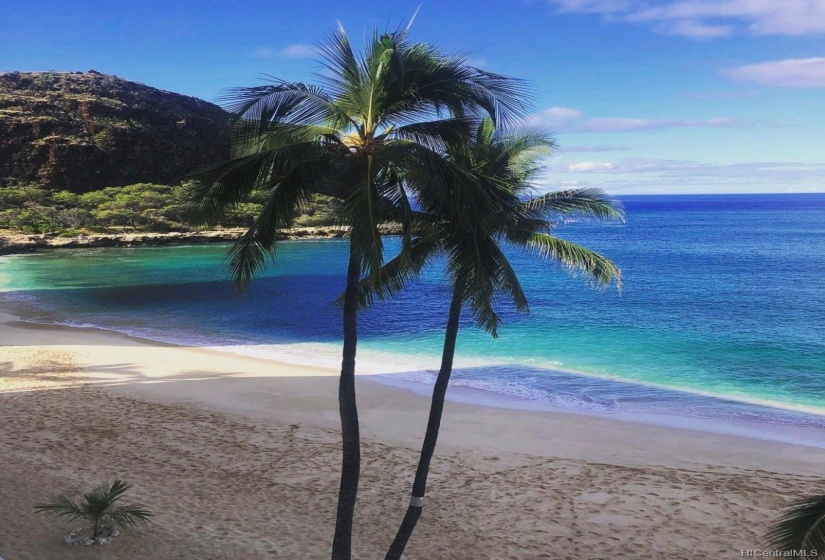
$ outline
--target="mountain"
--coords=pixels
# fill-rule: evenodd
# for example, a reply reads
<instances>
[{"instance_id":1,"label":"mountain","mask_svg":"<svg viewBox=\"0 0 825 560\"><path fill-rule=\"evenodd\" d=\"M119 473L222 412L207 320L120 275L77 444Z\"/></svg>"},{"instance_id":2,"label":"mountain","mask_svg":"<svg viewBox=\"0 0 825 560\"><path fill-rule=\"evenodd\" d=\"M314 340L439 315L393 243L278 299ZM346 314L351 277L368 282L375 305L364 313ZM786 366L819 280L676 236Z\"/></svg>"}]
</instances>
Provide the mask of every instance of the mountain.
<instances>
[{"instance_id":1,"label":"mountain","mask_svg":"<svg viewBox=\"0 0 825 560\"><path fill-rule=\"evenodd\" d=\"M176 184L188 172L228 156L228 144L220 140L228 115L218 106L197 98L176 94L91 70L87 72L0 72L0 185L37 184L48 188L84 192L106 187L143 183Z\"/></svg>"}]
</instances>

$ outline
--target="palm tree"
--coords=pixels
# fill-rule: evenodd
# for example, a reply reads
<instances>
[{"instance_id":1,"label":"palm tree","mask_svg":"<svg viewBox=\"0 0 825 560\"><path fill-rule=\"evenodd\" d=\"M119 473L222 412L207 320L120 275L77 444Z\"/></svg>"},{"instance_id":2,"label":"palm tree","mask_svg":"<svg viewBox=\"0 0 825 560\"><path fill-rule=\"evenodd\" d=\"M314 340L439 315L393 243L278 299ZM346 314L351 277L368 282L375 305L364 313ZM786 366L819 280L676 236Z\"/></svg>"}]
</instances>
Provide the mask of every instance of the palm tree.
<instances>
[{"instance_id":1,"label":"palm tree","mask_svg":"<svg viewBox=\"0 0 825 560\"><path fill-rule=\"evenodd\" d=\"M576 189L552 193L524 200L523 196L532 189L531 182L541 169L536 158L554 146L552 139L540 130L515 135L495 132L492 121L483 121L471 141L447 146L451 162L467 172L462 176L456 175L448 188L430 188L425 184L417 184L423 215L422 233L410 250L387 263L381 273L380 282L367 281L362 285L361 302L370 303L372 292L383 298L396 293L419 272L426 261L435 254L444 254L452 288L452 294L440 368L434 388L426 432L412 489L411 501L385 560L399 560L422 512L427 479L438 436L446 393L451 375L462 309L466 304L479 326L496 336L500 320L493 305L497 294L504 293L520 311L528 311L527 299L501 245L521 247L588 277L595 286L604 287L620 279L620 272L610 260L583 247L550 235L560 217L578 216L603 219L624 219L621 207L597 189ZM412 176L410 182L428 181L426 177Z\"/></svg>"},{"instance_id":2,"label":"palm tree","mask_svg":"<svg viewBox=\"0 0 825 560\"><path fill-rule=\"evenodd\" d=\"M799 551L806 551L805 557L812 557L817 555L811 551L825 551L825 495L817 495L799 499L791 503L785 510L775 524L770 527L765 536L767 546L771 549L784 552Z\"/></svg>"},{"instance_id":3,"label":"palm tree","mask_svg":"<svg viewBox=\"0 0 825 560\"><path fill-rule=\"evenodd\" d=\"M119 479L110 484L105 481L91 492L83 495L82 501L75 502L64 494L57 494L53 496L46 502L34 506L35 512L46 514L55 519L67 518L70 522L80 519L92 524L92 540L96 539L106 527L117 527L124 528L142 523L148 523L153 514L139 504L119 504L120 500L125 492L129 490L131 486Z\"/></svg>"},{"instance_id":4,"label":"palm tree","mask_svg":"<svg viewBox=\"0 0 825 560\"><path fill-rule=\"evenodd\" d=\"M378 225L391 220L407 225L412 214L404 187L407 173L414 168L419 175L431 177L433 185L443 185L444 179L461 173L443 157L443 146L467 134L471 125L484 115L504 124L525 112L521 82L466 66L464 57L449 56L428 45L408 42L408 29L373 36L362 54L355 53L342 27L321 45L323 87L275 80L266 86L235 89L226 99L235 119L231 134L232 158L197 173L191 192L194 215L203 221L242 202L254 190L267 192L267 202L251 227L231 249L228 258L235 285L241 290L269 257L274 257L277 232L292 227L294 215L314 192L333 196L341 202L342 220L350 226L349 255L343 300L343 354L338 396L342 430L342 467L332 560L348 560L351 555L351 531L360 470L360 442L354 378L357 337L358 291L362 276L374 277L383 264L383 245Z\"/></svg>"}]
</instances>

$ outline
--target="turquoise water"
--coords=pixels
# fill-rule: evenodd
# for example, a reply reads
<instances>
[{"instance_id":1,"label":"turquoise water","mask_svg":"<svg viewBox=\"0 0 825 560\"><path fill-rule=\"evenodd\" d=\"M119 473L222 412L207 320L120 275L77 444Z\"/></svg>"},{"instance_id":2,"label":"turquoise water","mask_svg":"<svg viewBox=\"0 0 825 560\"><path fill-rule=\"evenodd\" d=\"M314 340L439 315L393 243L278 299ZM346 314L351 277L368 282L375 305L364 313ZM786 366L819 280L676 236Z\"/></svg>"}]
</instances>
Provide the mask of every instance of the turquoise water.
<instances>
[{"instance_id":1,"label":"turquoise water","mask_svg":"<svg viewBox=\"0 0 825 560\"><path fill-rule=\"evenodd\" d=\"M627 224L568 224L557 233L610 256L624 271L624 290L595 291L561 271L516 252L511 256L532 304L530 315L516 313L502 300L503 327L498 341L473 327L469 317L460 334L455 385L486 390L546 406L600 413L638 413L695 418L726 419L825 427L825 306L825 194L626 197ZM345 241L296 241L281 244L277 261L239 298L234 293L222 261L226 246L75 250L0 258L0 301L4 307L35 320L99 326L179 343L220 346L231 351L334 366L339 363L340 319L334 300L342 291L346 252ZM399 298L378 305L361 317L359 369L375 373L392 372L397 379L431 382L437 367L449 293L437 263Z\"/></svg>"}]
</instances>

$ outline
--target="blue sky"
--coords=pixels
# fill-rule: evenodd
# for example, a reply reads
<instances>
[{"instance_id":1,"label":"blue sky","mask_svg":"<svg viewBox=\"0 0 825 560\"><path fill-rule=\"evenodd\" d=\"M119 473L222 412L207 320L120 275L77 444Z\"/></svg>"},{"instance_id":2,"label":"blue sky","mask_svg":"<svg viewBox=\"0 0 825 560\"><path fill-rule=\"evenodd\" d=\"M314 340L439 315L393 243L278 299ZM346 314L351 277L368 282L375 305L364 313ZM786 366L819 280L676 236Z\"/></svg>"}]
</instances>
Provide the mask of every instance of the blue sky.
<instances>
[{"instance_id":1,"label":"blue sky","mask_svg":"<svg viewBox=\"0 0 825 560\"><path fill-rule=\"evenodd\" d=\"M289 80L312 81L318 66L312 45L341 21L356 44L374 28L394 28L421 7L413 27L413 38L470 54L475 66L528 80L536 93L535 114L528 120L553 128L561 148L547 163L546 188L586 185L600 186L611 193L760 192L825 192L825 0L569 0L334 2L198 0L172 1L32 0L0 3L0 70L97 70L168 90L214 100L228 87L258 84L263 73Z\"/></svg>"}]
</instances>

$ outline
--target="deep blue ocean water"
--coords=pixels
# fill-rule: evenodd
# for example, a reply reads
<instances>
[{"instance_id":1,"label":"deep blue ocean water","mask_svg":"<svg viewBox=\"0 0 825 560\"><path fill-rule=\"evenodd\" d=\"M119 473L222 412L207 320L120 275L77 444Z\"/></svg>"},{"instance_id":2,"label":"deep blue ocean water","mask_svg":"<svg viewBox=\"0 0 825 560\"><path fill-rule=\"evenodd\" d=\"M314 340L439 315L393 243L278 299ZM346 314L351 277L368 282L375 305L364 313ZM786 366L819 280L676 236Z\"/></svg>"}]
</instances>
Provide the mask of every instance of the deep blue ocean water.
<instances>
[{"instance_id":1,"label":"deep blue ocean water","mask_svg":"<svg viewBox=\"0 0 825 560\"><path fill-rule=\"evenodd\" d=\"M825 194L710 195L622 197L628 215L626 224L574 223L558 228L557 235L583 244L612 258L624 272L623 290L596 291L556 267L516 251L511 256L531 303L531 314L516 313L503 299L500 308L505 322L497 340L474 327L469 316L460 333L454 385L506 395L539 405L596 413L642 414L825 427ZM179 343L218 346L228 350L332 366L339 364L340 316L334 301L342 291L346 254L346 241L298 241L281 243L276 263L251 284L243 298L235 295L222 260L227 246L68 250L0 258L0 305L12 312L39 321L98 326ZM431 382L438 364L449 294L438 262L402 295L361 315L359 369L374 373L393 372L398 379ZM388 240L390 253L398 242Z\"/></svg>"}]
</instances>

